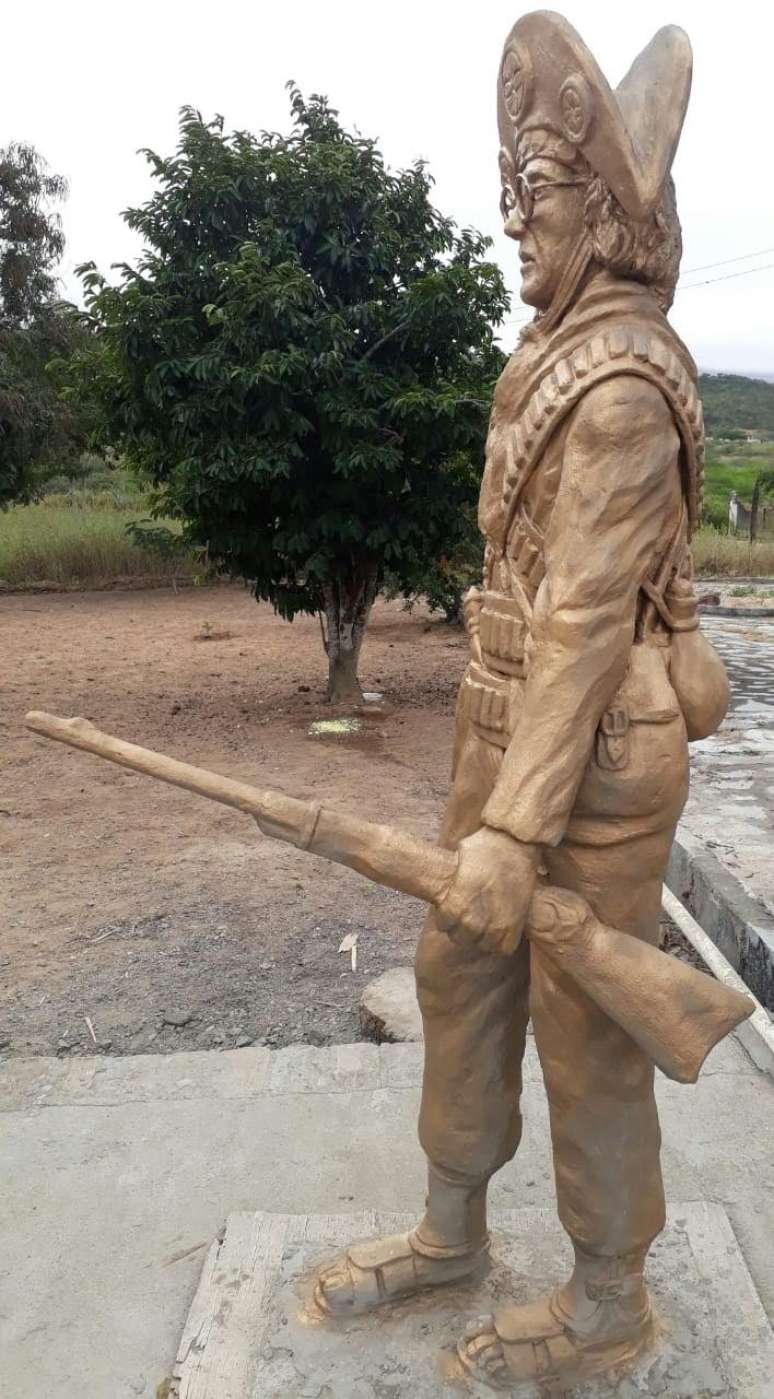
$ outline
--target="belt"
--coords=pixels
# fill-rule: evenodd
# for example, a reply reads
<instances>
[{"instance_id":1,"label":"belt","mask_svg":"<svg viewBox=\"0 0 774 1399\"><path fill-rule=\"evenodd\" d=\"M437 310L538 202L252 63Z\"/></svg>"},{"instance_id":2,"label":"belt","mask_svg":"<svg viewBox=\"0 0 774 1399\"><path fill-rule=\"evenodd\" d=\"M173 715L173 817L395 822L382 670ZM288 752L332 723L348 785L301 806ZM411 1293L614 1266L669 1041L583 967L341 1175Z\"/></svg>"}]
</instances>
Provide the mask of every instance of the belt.
<instances>
[{"instance_id":1,"label":"belt","mask_svg":"<svg viewBox=\"0 0 774 1399\"><path fill-rule=\"evenodd\" d=\"M511 736L511 705L515 681L508 677L494 674L475 661L470 661L463 683L466 718L479 735L487 741L503 749L507 749Z\"/></svg>"},{"instance_id":2,"label":"belt","mask_svg":"<svg viewBox=\"0 0 774 1399\"><path fill-rule=\"evenodd\" d=\"M524 662L524 651L528 628L522 601L515 597L488 590L483 593L479 622L479 633L482 656L488 669L513 677L523 677L525 673Z\"/></svg>"}]
</instances>

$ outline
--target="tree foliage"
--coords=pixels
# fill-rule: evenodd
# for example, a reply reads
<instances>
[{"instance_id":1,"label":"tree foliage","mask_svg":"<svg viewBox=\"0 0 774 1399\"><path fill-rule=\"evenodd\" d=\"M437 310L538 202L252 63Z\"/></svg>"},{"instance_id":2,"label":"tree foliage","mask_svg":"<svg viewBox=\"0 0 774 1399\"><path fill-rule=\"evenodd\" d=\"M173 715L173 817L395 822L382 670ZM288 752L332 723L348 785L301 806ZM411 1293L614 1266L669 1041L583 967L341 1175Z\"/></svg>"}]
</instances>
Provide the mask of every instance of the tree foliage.
<instances>
[{"instance_id":1,"label":"tree foliage","mask_svg":"<svg viewBox=\"0 0 774 1399\"><path fill-rule=\"evenodd\" d=\"M35 494L39 474L48 466L62 467L78 455L86 443L86 427L82 410L59 394L53 366L66 364L77 345L82 343L85 335L66 307L42 307L29 326L0 330L0 507L27 500Z\"/></svg>"},{"instance_id":2,"label":"tree foliage","mask_svg":"<svg viewBox=\"0 0 774 1399\"><path fill-rule=\"evenodd\" d=\"M345 130L327 100L291 89L291 134L224 132L221 118L207 122L189 107L182 110L178 150L168 159L146 151L157 186L149 202L125 215L145 243L138 267L122 266L119 285L109 285L91 264L82 270L94 343L79 363L80 384L97 383L104 412L103 436L120 446L160 489L159 509L185 520L187 535L289 619L301 611L326 614L332 697L357 694L356 665L363 627L385 569L407 581L427 558L453 551L471 489L471 461L480 462L491 390L503 359L491 332L508 307L501 273L486 257L488 240L438 214L430 201L431 179L422 163L392 174L374 142Z\"/></svg>"},{"instance_id":3,"label":"tree foliage","mask_svg":"<svg viewBox=\"0 0 774 1399\"><path fill-rule=\"evenodd\" d=\"M28 497L34 487L34 469L43 461L63 461L81 448L84 437L77 412L61 398L47 367L52 358L67 358L83 334L63 307L56 303L56 267L65 245L58 211L51 206L65 196L66 181L49 172L43 159L31 145L13 143L0 151L0 507Z\"/></svg>"},{"instance_id":4,"label":"tree foliage","mask_svg":"<svg viewBox=\"0 0 774 1399\"><path fill-rule=\"evenodd\" d=\"M30 323L42 306L53 299L56 289L55 269L65 249L60 216L51 206L61 201L67 194L67 182L61 177L49 172L45 162L32 145L15 142L0 150L0 326L16 328Z\"/></svg>"},{"instance_id":5,"label":"tree foliage","mask_svg":"<svg viewBox=\"0 0 774 1399\"><path fill-rule=\"evenodd\" d=\"M699 389L703 404L706 430L708 435L740 440L750 431L757 432L763 437L774 437L774 383L741 375L704 373L699 376Z\"/></svg>"}]
</instances>

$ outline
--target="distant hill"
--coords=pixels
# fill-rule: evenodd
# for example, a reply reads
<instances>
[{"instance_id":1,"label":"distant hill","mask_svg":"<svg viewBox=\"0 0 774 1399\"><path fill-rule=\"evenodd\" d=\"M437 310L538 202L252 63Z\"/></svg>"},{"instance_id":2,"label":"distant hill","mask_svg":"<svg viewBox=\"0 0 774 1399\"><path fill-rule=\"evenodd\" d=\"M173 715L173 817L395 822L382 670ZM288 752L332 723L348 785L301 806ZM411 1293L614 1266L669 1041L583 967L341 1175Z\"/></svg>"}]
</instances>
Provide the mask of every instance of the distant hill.
<instances>
[{"instance_id":1,"label":"distant hill","mask_svg":"<svg viewBox=\"0 0 774 1399\"><path fill-rule=\"evenodd\" d=\"M707 434L713 436L723 436L726 431L737 429L751 430L765 437L774 437L774 383L735 374L703 373L699 375L699 389L704 407L705 427Z\"/></svg>"}]
</instances>

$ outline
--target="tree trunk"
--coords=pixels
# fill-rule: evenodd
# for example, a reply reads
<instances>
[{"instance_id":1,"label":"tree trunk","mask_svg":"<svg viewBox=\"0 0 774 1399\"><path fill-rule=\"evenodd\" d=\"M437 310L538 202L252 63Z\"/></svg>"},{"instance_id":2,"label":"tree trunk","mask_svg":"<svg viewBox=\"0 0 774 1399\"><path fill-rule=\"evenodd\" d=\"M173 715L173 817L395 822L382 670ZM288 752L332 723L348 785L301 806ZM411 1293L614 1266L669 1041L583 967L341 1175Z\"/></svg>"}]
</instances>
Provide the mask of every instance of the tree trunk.
<instances>
[{"instance_id":1,"label":"tree trunk","mask_svg":"<svg viewBox=\"0 0 774 1399\"><path fill-rule=\"evenodd\" d=\"M752 496L750 512L749 533L749 539L751 544L756 541L758 530L758 519L761 488L761 478L759 475L755 481Z\"/></svg>"},{"instance_id":2,"label":"tree trunk","mask_svg":"<svg viewBox=\"0 0 774 1399\"><path fill-rule=\"evenodd\" d=\"M327 698L332 704L362 703L362 693L357 672L362 641L378 586L378 570L376 565L369 563L324 585L323 589L327 630L325 641L329 669Z\"/></svg>"}]
</instances>

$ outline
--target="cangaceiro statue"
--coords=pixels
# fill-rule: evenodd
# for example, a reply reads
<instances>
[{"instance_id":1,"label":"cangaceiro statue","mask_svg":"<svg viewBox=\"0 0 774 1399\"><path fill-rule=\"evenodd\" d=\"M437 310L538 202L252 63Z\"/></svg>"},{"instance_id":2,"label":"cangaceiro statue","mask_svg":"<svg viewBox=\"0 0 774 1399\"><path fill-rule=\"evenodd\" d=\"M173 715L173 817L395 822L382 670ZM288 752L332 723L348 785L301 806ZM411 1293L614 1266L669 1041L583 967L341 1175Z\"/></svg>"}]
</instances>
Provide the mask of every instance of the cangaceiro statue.
<instances>
[{"instance_id":1,"label":"cangaceiro statue","mask_svg":"<svg viewBox=\"0 0 774 1399\"><path fill-rule=\"evenodd\" d=\"M530 1015L549 1100L559 1214L576 1253L573 1274L558 1291L526 1307L510 1306L468 1329L459 1353L468 1370L495 1383L580 1378L635 1356L651 1339L651 1309L644 1277L645 1257L665 1218L652 1061L536 943L521 936L533 892L541 879L583 896L602 921L652 945L658 937L662 879L688 784L687 740L712 733L724 715L729 693L721 663L700 633L691 584L690 535L700 513L703 436L694 362L666 319L680 267L681 237L670 170L684 119L691 81L691 45L680 28L660 29L614 93L577 33L560 15L543 11L521 17L507 37L499 74L498 111L504 230L519 246L523 300L537 310L496 387L478 514L486 545L483 584L465 600L471 657L459 696L453 782L440 842L459 851L458 871L425 925L415 965L425 1032L425 1067L419 1134L430 1165L426 1214L411 1234L356 1247L319 1278L318 1301L332 1315L365 1310L393 1296L469 1275L487 1252L486 1196L489 1179L517 1152L521 1063Z\"/></svg>"},{"instance_id":2,"label":"cangaceiro statue","mask_svg":"<svg viewBox=\"0 0 774 1399\"><path fill-rule=\"evenodd\" d=\"M691 88L691 49L680 28L660 29L614 93L572 26L543 10L521 17L507 37L497 85L504 232L519 244L523 299L536 313L496 385L480 501L485 550L483 583L464 602L471 655L459 695L452 788L438 849L400 832L229 781L101 734L83 721L28 715L30 728L237 807L255 816L262 830L425 898L432 906L418 947L416 975L425 1033L425 1064L419 1134L429 1164L425 1216L405 1235L354 1244L316 1279L316 1304L333 1321L475 1274L487 1260L487 1184L519 1148L521 1065L530 1016L549 1099L559 1215L574 1247L575 1269L553 1294L470 1323L458 1346L468 1373L499 1389L529 1380L572 1383L634 1359L654 1338L644 1262L665 1218L653 1064L682 1081L693 1080L711 1046L752 1010L751 1001L657 951L662 879L688 784L687 742L714 732L725 712L729 691L721 662L700 633L691 582L690 536L700 513L703 440L694 362L666 319L679 271L681 239L670 172Z\"/></svg>"}]
</instances>

